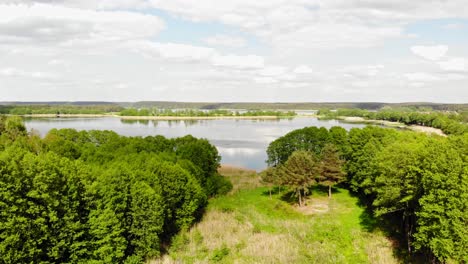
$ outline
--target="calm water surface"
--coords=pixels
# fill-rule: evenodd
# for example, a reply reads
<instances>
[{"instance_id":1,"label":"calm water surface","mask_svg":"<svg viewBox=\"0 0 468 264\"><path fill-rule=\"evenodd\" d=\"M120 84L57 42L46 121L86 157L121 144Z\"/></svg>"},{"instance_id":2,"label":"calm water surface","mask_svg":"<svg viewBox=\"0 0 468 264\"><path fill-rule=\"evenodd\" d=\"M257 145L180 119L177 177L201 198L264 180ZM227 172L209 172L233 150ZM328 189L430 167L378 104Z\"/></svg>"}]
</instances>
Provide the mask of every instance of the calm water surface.
<instances>
[{"instance_id":1,"label":"calm water surface","mask_svg":"<svg viewBox=\"0 0 468 264\"><path fill-rule=\"evenodd\" d=\"M243 119L235 120L231 119L221 120L197 120L175 121L130 121L112 117L107 118L32 118L25 121L28 130L35 129L43 136L51 129L72 128L79 130L112 130L119 134L127 136L136 136L161 135L172 138L184 136L190 134L196 137L205 138L216 146L222 158L222 163L259 170L266 168L266 150L270 142L293 130L309 126L327 127L340 126L348 130L354 127L364 127L364 124L349 124L334 120L318 120L317 118L299 117L292 119L264 120L247 120Z\"/></svg>"}]
</instances>

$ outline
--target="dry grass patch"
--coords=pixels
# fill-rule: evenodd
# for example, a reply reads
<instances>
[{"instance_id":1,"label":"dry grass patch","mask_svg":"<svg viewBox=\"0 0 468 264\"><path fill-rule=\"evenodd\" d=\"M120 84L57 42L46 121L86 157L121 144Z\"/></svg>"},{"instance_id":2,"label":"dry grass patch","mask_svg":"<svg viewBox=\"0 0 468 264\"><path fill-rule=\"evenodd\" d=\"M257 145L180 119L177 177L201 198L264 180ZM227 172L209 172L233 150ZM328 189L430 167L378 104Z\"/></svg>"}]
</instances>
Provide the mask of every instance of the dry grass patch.
<instances>
[{"instance_id":1,"label":"dry grass patch","mask_svg":"<svg viewBox=\"0 0 468 264\"><path fill-rule=\"evenodd\" d=\"M226 177L230 180L233 185L233 190L232 188L231 194L235 194L240 190L244 190L257 188L261 186L260 178L255 170L246 169L233 166L229 165L223 165L218 169L218 173Z\"/></svg>"},{"instance_id":2,"label":"dry grass patch","mask_svg":"<svg viewBox=\"0 0 468 264\"><path fill-rule=\"evenodd\" d=\"M313 197L315 198L310 198L306 200L306 205L301 207L301 206L296 205L295 207L294 205L295 210L305 215L321 214L329 212L330 208L330 201L331 200L326 197Z\"/></svg>"},{"instance_id":3,"label":"dry grass patch","mask_svg":"<svg viewBox=\"0 0 468 264\"><path fill-rule=\"evenodd\" d=\"M392 240L382 235L372 234L368 234L371 238L368 240L371 242L366 245L366 250L368 257L369 263L390 264L395 264L399 263L393 255L393 250L395 246Z\"/></svg>"}]
</instances>

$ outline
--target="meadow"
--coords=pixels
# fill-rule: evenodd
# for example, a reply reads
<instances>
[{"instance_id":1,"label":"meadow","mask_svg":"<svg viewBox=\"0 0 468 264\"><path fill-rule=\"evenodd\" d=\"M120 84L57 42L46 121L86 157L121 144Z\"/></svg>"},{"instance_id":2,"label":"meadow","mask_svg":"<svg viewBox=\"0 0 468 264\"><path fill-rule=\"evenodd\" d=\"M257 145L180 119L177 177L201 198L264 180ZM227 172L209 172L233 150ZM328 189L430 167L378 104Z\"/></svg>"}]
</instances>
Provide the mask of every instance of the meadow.
<instances>
[{"instance_id":1,"label":"meadow","mask_svg":"<svg viewBox=\"0 0 468 264\"><path fill-rule=\"evenodd\" d=\"M220 168L221 173L232 181L234 188L228 195L211 199L203 219L189 230L181 233L174 238L172 244L168 249L167 254L151 263L399 263L394 253L395 242L372 224L374 220L359 203L358 199L350 194L348 190L337 188L330 200L327 196L327 190L318 187L313 189L304 207L299 208L294 200L283 190L274 189L271 198L268 187L262 186L259 176L253 171L231 168Z\"/></svg>"}]
</instances>

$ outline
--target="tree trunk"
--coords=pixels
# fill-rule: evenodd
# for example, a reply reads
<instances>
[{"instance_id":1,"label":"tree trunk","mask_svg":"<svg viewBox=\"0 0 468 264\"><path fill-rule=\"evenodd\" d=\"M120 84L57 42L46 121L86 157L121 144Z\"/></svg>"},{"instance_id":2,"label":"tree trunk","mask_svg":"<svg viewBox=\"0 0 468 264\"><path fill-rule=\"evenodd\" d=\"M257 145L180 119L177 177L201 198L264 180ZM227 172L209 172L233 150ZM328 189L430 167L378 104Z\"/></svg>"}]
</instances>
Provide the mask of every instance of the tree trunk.
<instances>
[{"instance_id":1,"label":"tree trunk","mask_svg":"<svg viewBox=\"0 0 468 264\"><path fill-rule=\"evenodd\" d=\"M302 207L302 205L301 192L299 189L298 196L299 202L299 206Z\"/></svg>"},{"instance_id":2,"label":"tree trunk","mask_svg":"<svg viewBox=\"0 0 468 264\"><path fill-rule=\"evenodd\" d=\"M271 200L272 198L272 189L270 186L269 190L269 194Z\"/></svg>"},{"instance_id":3,"label":"tree trunk","mask_svg":"<svg viewBox=\"0 0 468 264\"><path fill-rule=\"evenodd\" d=\"M331 185L329 185L328 196L330 199L332 195L331 190Z\"/></svg>"},{"instance_id":4,"label":"tree trunk","mask_svg":"<svg viewBox=\"0 0 468 264\"><path fill-rule=\"evenodd\" d=\"M408 216L406 212L404 212L403 215L404 226L406 238L407 240L407 248L409 256L413 255L412 254L411 245L411 239L412 227L411 218L409 214Z\"/></svg>"}]
</instances>

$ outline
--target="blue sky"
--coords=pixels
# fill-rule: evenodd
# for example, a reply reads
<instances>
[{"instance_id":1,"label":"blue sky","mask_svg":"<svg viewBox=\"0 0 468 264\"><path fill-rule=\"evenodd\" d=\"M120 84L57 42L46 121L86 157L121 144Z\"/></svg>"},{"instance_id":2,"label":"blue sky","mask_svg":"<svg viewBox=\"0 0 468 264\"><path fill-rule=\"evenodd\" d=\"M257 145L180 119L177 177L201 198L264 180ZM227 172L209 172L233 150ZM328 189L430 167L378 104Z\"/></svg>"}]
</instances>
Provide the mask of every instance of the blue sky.
<instances>
[{"instance_id":1,"label":"blue sky","mask_svg":"<svg viewBox=\"0 0 468 264\"><path fill-rule=\"evenodd\" d=\"M393 102L422 101L468 103L468 11L463 0L441 1L423 1L383 0L379 2L351 0L277 0L259 1L237 0L226 1L214 0L53 0L46 1L23 0L4 0L0 5L0 101L15 100L96 100L119 101L158 100L193 101L370 101Z\"/></svg>"}]
</instances>

